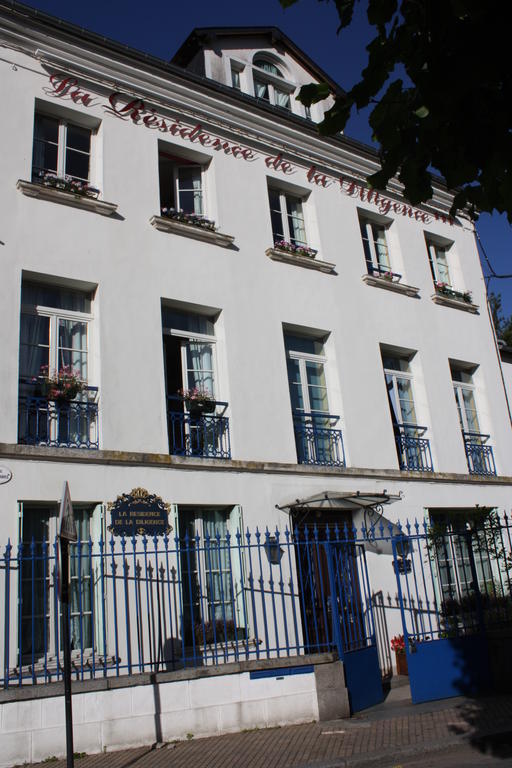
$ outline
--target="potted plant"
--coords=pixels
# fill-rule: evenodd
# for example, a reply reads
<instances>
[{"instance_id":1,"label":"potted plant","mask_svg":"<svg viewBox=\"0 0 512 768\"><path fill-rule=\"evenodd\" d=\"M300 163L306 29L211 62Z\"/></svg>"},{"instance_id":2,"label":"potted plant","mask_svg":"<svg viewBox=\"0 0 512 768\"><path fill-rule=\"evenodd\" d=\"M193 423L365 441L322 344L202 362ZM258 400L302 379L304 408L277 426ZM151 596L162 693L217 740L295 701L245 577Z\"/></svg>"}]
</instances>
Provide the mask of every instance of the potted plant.
<instances>
[{"instance_id":1,"label":"potted plant","mask_svg":"<svg viewBox=\"0 0 512 768\"><path fill-rule=\"evenodd\" d=\"M184 399L187 409L191 415L197 417L204 414L213 413L216 407L216 402L210 392L197 388L193 388L188 390L184 389L178 390L178 394Z\"/></svg>"},{"instance_id":2,"label":"potted plant","mask_svg":"<svg viewBox=\"0 0 512 768\"><path fill-rule=\"evenodd\" d=\"M399 675L408 675L407 659L405 649L405 641L403 635L397 635L392 638L391 643L391 648L395 653L397 673Z\"/></svg>"},{"instance_id":3,"label":"potted plant","mask_svg":"<svg viewBox=\"0 0 512 768\"><path fill-rule=\"evenodd\" d=\"M60 402L68 402L72 400L81 392L85 389L86 385L79 377L79 373L69 365L61 367L55 374L50 374L48 365L42 365L38 377L34 377L32 381L38 383L38 387L40 394L48 400Z\"/></svg>"}]
</instances>

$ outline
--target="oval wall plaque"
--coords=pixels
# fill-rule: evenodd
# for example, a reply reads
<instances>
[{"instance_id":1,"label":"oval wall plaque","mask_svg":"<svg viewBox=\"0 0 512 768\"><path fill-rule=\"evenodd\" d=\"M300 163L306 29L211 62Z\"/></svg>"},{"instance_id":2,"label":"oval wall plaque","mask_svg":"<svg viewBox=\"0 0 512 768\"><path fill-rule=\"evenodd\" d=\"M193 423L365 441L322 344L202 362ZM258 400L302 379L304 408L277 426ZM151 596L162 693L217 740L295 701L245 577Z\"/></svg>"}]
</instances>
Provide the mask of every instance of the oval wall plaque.
<instances>
[{"instance_id":1,"label":"oval wall plaque","mask_svg":"<svg viewBox=\"0 0 512 768\"><path fill-rule=\"evenodd\" d=\"M1 465L0 466L0 484L4 484L8 482L12 479L12 472L8 467Z\"/></svg>"}]
</instances>

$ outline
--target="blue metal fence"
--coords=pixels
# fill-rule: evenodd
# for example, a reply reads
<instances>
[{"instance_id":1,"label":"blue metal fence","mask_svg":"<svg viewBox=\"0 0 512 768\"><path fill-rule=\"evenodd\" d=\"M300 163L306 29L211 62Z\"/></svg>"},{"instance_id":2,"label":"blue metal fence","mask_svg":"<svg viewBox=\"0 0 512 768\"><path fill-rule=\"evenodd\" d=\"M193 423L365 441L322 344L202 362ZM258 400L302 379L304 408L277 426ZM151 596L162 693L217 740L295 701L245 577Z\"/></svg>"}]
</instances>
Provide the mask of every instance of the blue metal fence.
<instances>
[{"instance_id":1,"label":"blue metal fence","mask_svg":"<svg viewBox=\"0 0 512 768\"><path fill-rule=\"evenodd\" d=\"M329 651L352 652L375 645L371 598L362 542L355 540L353 530L304 528L299 531L227 533L201 536L112 538L98 542L80 541L71 547L71 596L69 617L73 668L76 679L174 669L243 660L290 656ZM57 542L33 541L28 544L7 545L0 560L0 587L4 603L2 636L4 640L2 686L55 682L62 677L61 641L63 620L58 595Z\"/></svg>"},{"instance_id":2,"label":"blue metal fence","mask_svg":"<svg viewBox=\"0 0 512 768\"><path fill-rule=\"evenodd\" d=\"M97 400L98 388L88 386L75 400L51 400L46 397L20 393L19 400L18 440L20 444L75 448L98 449L99 445L98 405Z\"/></svg>"},{"instance_id":3,"label":"blue metal fence","mask_svg":"<svg viewBox=\"0 0 512 768\"><path fill-rule=\"evenodd\" d=\"M186 411L183 409L184 399L176 396L168 396L168 421L169 449L171 455L192 456L206 458L231 458L229 418L223 415L228 405L228 402L216 401L212 404L216 412L217 408L221 409L220 413L215 412L207 413Z\"/></svg>"},{"instance_id":4,"label":"blue metal fence","mask_svg":"<svg viewBox=\"0 0 512 768\"><path fill-rule=\"evenodd\" d=\"M430 523L416 521L402 526L375 525L358 530L345 526L301 526L292 530L255 532L213 528L201 535L188 527L180 536L114 538L80 541L71 548L71 596L69 617L73 668L76 680L202 666L232 661L297 656L318 652L337 651L351 674L354 691L370 650L376 654L376 634L388 638L387 607L382 603L376 628L372 590L383 586L368 572L365 551L380 551L378 568L394 569L399 599L390 622L396 632L399 614L409 654L437 641L480 636L499 627L512 627L512 540L510 519L491 511L475 509L473 517L457 513L434 516ZM62 678L62 615L58 594L57 541L32 541L13 546L9 542L0 557L0 594L4 602L0 624L0 638L3 642L1 685L5 687L56 681Z\"/></svg>"},{"instance_id":5,"label":"blue metal fence","mask_svg":"<svg viewBox=\"0 0 512 768\"><path fill-rule=\"evenodd\" d=\"M476 474L486 476L492 476L496 475L496 469L492 447L485 444L491 436L473 432L463 432L463 437L464 441L469 472L471 474Z\"/></svg>"},{"instance_id":6,"label":"blue metal fence","mask_svg":"<svg viewBox=\"0 0 512 768\"><path fill-rule=\"evenodd\" d=\"M433 465L429 439L422 437L428 428L417 425L412 425L396 424L394 427L400 469L427 472L433 472Z\"/></svg>"},{"instance_id":7,"label":"blue metal fence","mask_svg":"<svg viewBox=\"0 0 512 768\"><path fill-rule=\"evenodd\" d=\"M333 427L339 420L339 416L318 412L316 413L294 413L293 418L298 462L302 464L308 464L345 467L345 458L342 431Z\"/></svg>"}]
</instances>

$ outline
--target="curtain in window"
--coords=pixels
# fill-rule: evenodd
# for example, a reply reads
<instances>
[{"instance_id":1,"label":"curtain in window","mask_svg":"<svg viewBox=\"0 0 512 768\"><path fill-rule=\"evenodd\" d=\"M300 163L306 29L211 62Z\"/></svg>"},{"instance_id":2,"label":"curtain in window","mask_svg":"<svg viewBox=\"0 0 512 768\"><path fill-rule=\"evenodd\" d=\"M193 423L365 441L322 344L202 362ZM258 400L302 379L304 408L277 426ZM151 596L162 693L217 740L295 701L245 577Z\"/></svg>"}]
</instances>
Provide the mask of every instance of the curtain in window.
<instances>
[{"instance_id":1,"label":"curtain in window","mask_svg":"<svg viewBox=\"0 0 512 768\"><path fill-rule=\"evenodd\" d=\"M227 546L226 537L228 520L226 513L221 510L209 510L204 513L204 537L210 536L209 546L205 543L205 562L208 605L210 619L215 621L224 620L229 621L233 620L232 599L233 599L231 577L229 552ZM223 628L221 628L219 640L223 640Z\"/></svg>"},{"instance_id":2,"label":"curtain in window","mask_svg":"<svg viewBox=\"0 0 512 768\"><path fill-rule=\"evenodd\" d=\"M440 282L446 283L447 285L451 285L451 281L449 271L446 255L446 251L442 248L435 248L436 269L437 273L437 280Z\"/></svg>"},{"instance_id":3,"label":"curtain in window","mask_svg":"<svg viewBox=\"0 0 512 768\"><path fill-rule=\"evenodd\" d=\"M269 91L268 84L262 82L255 79L254 81L255 93L255 97L263 99L269 101Z\"/></svg>"},{"instance_id":4,"label":"curtain in window","mask_svg":"<svg viewBox=\"0 0 512 768\"><path fill-rule=\"evenodd\" d=\"M187 341L185 342L186 347L187 369L187 379L188 389L196 388L208 392L213 398L214 394L213 352L213 345L208 343Z\"/></svg>"},{"instance_id":5,"label":"curtain in window","mask_svg":"<svg viewBox=\"0 0 512 768\"><path fill-rule=\"evenodd\" d=\"M276 105L284 108L290 110L291 108L290 100L290 96L287 92L279 90L278 88L274 88L275 97Z\"/></svg>"},{"instance_id":6,"label":"curtain in window","mask_svg":"<svg viewBox=\"0 0 512 768\"><path fill-rule=\"evenodd\" d=\"M91 514L89 510L77 508L74 512L79 543L70 546L70 636L72 649L91 648L93 644L92 636L91 581L91 561L89 540L90 534L90 518Z\"/></svg>"},{"instance_id":7,"label":"curtain in window","mask_svg":"<svg viewBox=\"0 0 512 768\"><path fill-rule=\"evenodd\" d=\"M378 266L383 267L390 268L389 256L384 227L373 224L371 224L377 261Z\"/></svg>"},{"instance_id":8,"label":"curtain in window","mask_svg":"<svg viewBox=\"0 0 512 768\"><path fill-rule=\"evenodd\" d=\"M198 215L203 215L203 200L201 167L192 165L178 168L178 192L179 202L178 207L186 213L192 213Z\"/></svg>"},{"instance_id":9,"label":"curtain in window","mask_svg":"<svg viewBox=\"0 0 512 768\"><path fill-rule=\"evenodd\" d=\"M290 238L291 242L297 245L306 245L306 238L302 203L300 199L287 195L286 200Z\"/></svg>"},{"instance_id":10,"label":"curtain in window","mask_svg":"<svg viewBox=\"0 0 512 768\"><path fill-rule=\"evenodd\" d=\"M39 317L35 315L22 313L21 315L20 338L20 379L30 379L39 375L41 366L49 364L49 324L50 322L48 317Z\"/></svg>"}]
</instances>

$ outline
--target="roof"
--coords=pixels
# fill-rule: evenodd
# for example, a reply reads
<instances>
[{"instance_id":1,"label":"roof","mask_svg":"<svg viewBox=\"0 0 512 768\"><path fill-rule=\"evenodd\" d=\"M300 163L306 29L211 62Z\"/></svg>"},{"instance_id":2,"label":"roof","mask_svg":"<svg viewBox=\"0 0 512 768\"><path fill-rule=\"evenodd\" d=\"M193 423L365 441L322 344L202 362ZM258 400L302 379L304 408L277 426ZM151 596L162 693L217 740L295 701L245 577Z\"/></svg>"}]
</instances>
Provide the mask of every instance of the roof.
<instances>
[{"instance_id":1,"label":"roof","mask_svg":"<svg viewBox=\"0 0 512 768\"><path fill-rule=\"evenodd\" d=\"M259 36L268 37L272 45L278 43L287 50L295 59L299 61L310 74L319 81L327 83L335 94L345 94L344 90L301 49L286 35L279 28L272 26L255 26L245 27L197 27L189 35L171 59L172 64L185 68L195 55L209 42L221 37L250 37Z\"/></svg>"}]
</instances>

